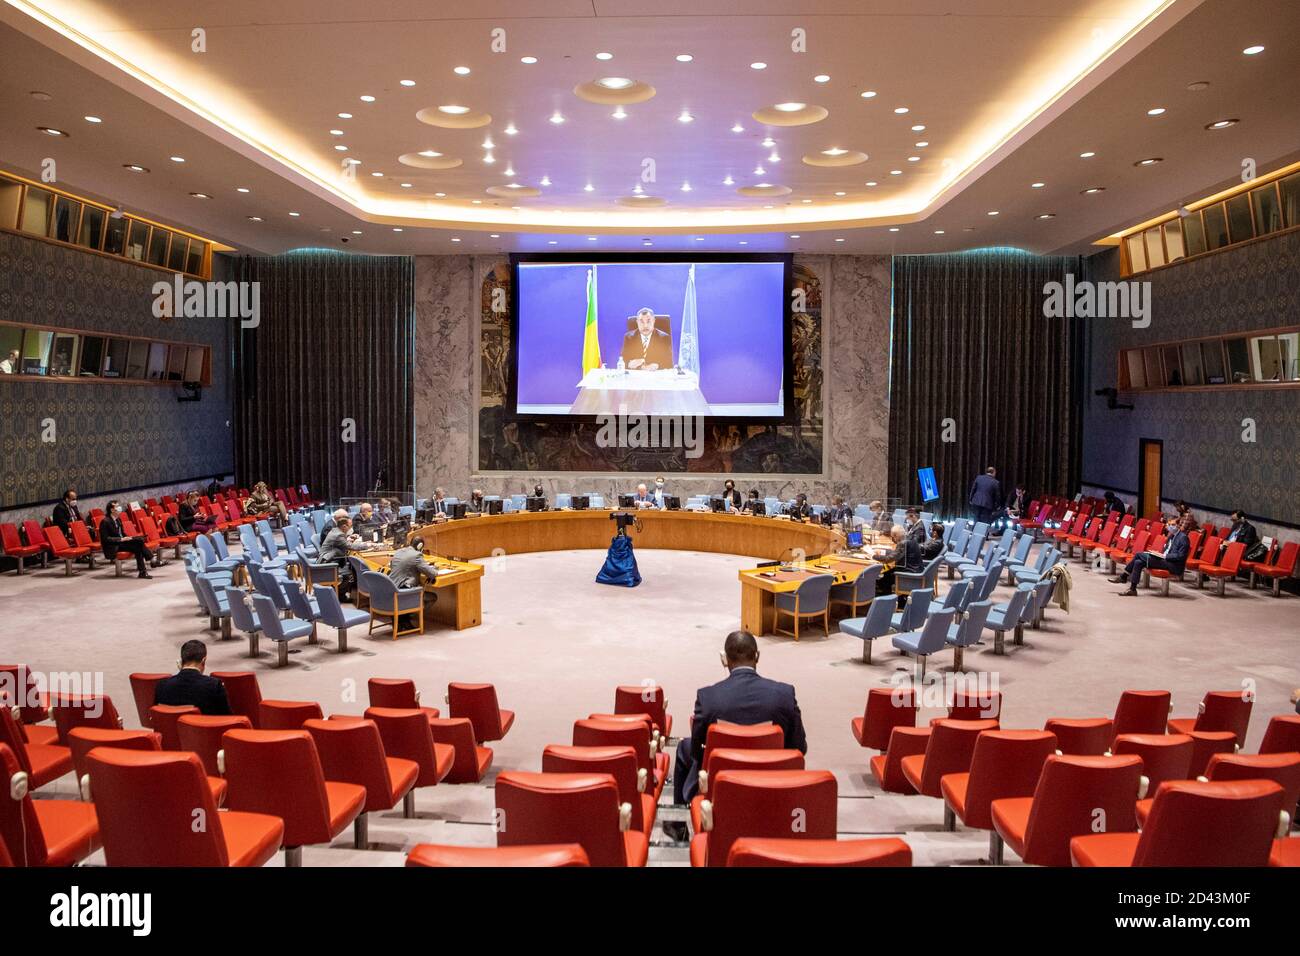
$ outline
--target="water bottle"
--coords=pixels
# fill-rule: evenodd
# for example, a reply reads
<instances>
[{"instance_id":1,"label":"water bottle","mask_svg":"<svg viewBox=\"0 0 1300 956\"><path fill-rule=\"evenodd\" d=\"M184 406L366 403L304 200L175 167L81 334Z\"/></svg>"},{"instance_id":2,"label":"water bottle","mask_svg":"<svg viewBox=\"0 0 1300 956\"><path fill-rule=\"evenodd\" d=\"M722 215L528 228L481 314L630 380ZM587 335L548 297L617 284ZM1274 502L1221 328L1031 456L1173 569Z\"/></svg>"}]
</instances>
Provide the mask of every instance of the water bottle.
<instances>
[{"instance_id":1,"label":"water bottle","mask_svg":"<svg viewBox=\"0 0 1300 956\"><path fill-rule=\"evenodd\" d=\"M617 370L620 375L625 374L626 369L624 360L621 355L617 364Z\"/></svg>"}]
</instances>

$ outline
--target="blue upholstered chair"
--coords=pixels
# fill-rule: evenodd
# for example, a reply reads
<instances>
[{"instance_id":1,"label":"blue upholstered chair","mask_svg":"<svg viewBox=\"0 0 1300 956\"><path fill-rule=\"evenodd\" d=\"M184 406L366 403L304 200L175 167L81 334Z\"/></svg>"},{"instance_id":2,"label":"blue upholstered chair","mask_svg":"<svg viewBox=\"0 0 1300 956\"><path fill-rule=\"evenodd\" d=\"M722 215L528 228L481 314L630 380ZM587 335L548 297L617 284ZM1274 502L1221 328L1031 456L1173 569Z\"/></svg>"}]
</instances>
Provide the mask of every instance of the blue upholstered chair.
<instances>
[{"instance_id":1,"label":"blue upholstered chair","mask_svg":"<svg viewBox=\"0 0 1300 956\"><path fill-rule=\"evenodd\" d=\"M420 587L398 589L387 575L368 570L363 576L364 582L370 596L370 612L372 617L367 632L373 632L375 625L387 623L392 626L394 639L404 634L424 632L424 589ZM404 615L414 616L417 622L415 626L404 629L400 629L400 618Z\"/></svg>"},{"instance_id":2,"label":"blue upholstered chair","mask_svg":"<svg viewBox=\"0 0 1300 956\"><path fill-rule=\"evenodd\" d=\"M200 574L195 576L194 583L209 618L209 628L214 630L219 627L222 641L231 639L231 613L226 593L226 585L215 586L211 579Z\"/></svg>"},{"instance_id":3,"label":"blue upholstered chair","mask_svg":"<svg viewBox=\"0 0 1300 956\"><path fill-rule=\"evenodd\" d=\"M898 631L912 631L920 628L926 619L935 594L933 588L925 588L912 591L903 610L891 614L891 626ZM887 597L886 603L891 603Z\"/></svg>"},{"instance_id":4,"label":"blue upholstered chair","mask_svg":"<svg viewBox=\"0 0 1300 956\"><path fill-rule=\"evenodd\" d=\"M249 640L249 657L254 658L259 657L259 638L263 628L260 617L252 600L253 595L238 589L227 589L227 599L233 625L247 635ZM273 606L270 615L275 616Z\"/></svg>"},{"instance_id":5,"label":"blue upholstered chair","mask_svg":"<svg viewBox=\"0 0 1300 956\"><path fill-rule=\"evenodd\" d=\"M281 584L282 591L288 602L289 608L294 617L299 620L313 622L320 619L320 610L317 598L308 597L304 592L300 583L296 581L286 581ZM317 638L314 627L309 643L317 643ZM321 589L321 594L329 593L332 589Z\"/></svg>"},{"instance_id":6,"label":"blue upholstered chair","mask_svg":"<svg viewBox=\"0 0 1300 956\"><path fill-rule=\"evenodd\" d=\"M369 592L365 584L364 575L372 570L365 562L355 555L348 555L347 560L354 574L356 582L356 587L353 597L353 603L359 609L363 607L363 601L369 602Z\"/></svg>"},{"instance_id":7,"label":"blue upholstered chair","mask_svg":"<svg viewBox=\"0 0 1300 956\"><path fill-rule=\"evenodd\" d=\"M964 648L981 643L980 639L989 613L993 606L991 601L983 600L969 604L964 618L960 623L950 626L945 641L947 645L954 648L954 670L962 671Z\"/></svg>"},{"instance_id":8,"label":"blue upholstered chair","mask_svg":"<svg viewBox=\"0 0 1300 956\"><path fill-rule=\"evenodd\" d=\"M594 509L601 509L605 508L605 503L603 495L598 494L588 495L589 499L589 508Z\"/></svg>"},{"instance_id":9,"label":"blue upholstered chair","mask_svg":"<svg viewBox=\"0 0 1300 956\"><path fill-rule=\"evenodd\" d=\"M938 570L945 556L941 553L923 566L921 572L910 572L895 570L894 579L895 593L905 594L918 589L929 589L933 591L937 587Z\"/></svg>"},{"instance_id":10,"label":"blue upholstered chair","mask_svg":"<svg viewBox=\"0 0 1300 956\"><path fill-rule=\"evenodd\" d=\"M1054 544L1049 544L1042 549L1038 561L1032 566L1028 565L1009 568L1016 584L1035 583L1047 576L1053 567L1062 560L1062 556Z\"/></svg>"},{"instance_id":11,"label":"blue upholstered chair","mask_svg":"<svg viewBox=\"0 0 1300 956\"><path fill-rule=\"evenodd\" d=\"M954 549L941 555L942 562L947 568L949 580L953 577L953 569L973 563L978 557L985 539L982 534L967 534L964 549L958 548L954 541Z\"/></svg>"},{"instance_id":12,"label":"blue upholstered chair","mask_svg":"<svg viewBox=\"0 0 1300 956\"><path fill-rule=\"evenodd\" d=\"M229 550L224 534L219 531L213 531L208 534L208 538L211 543L220 562L235 561L242 565L246 565L251 556L246 552L234 556Z\"/></svg>"},{"instance_id":13,"label":"blue upholstered chair","mask_svg":"<svg viewBox=\"0 0 1300 956\"><path fill-rule=\"evenodd\" d=\"M870 564L853 581L831 586L829 601L832 607L837 604L848 605L850 618L857 616L859 609L871 603L875 597L876 584L884 567L879 564Z\"/></svg>"},{"instance_id":14,"label":"blue upholstered chair","mask_svg":"<svg viewBox=\"0 0 1300 956\"><path fill-rule=\"evenodd\" d=\"M319 620L327 626L335 628L338 636L337 653L347 653L347 632L350 627L370 622L371 616L368 612L344 607L332 587L319 589L315 596L320 612Z\"/></svg>"},{"instance_id":15,"label":"blue upholstered chair","mask_svg":"<svg viewBox=\"0 0 1300 956\"><path fill-rule=\"evenodd\" d=\"M526 495L518 494L510 495L510 500L513 510L521 511L525 509Z\"/></svg>"},{"instance_id":16,"label":"blue upholstered chair","mask_svg":"<svg viewBox=\"0 0 1300 956\"><path fill-rule=\"evenodd\" d=\"M895 648L918 659L918 679L924 679L928 656L946 649L946 641L955 613L951 610L942 610L929 616L920 630L906 632L894 635L892 643Z\"/></svg>"},{"instance_id":17,"label":"blue upholstered chair","mask_svg":"<svg viewBox=\"0 0 1300 956\"><path fill-rule=\"evenodd\" d=\"M299 566L303 574L303 579L309 593L318 585L323 585L336 588L340 585L340 568L336 564L325 562L315 562L308 555L304 548L300 547L297 551Z\"/></svg>"},{"instance_id":18,"label":"blue upholstered chair","mask_svg":"<svg viewBox=\"0 0 1300 956\"><path fill-rule=\"evenodd\" d=\"M865 617L858 617L841 620L839 624L840 631L858 638L864 642L862 659L864 663L872 663L872 643L876 638L886 635L891 629L891 618L893 611L893 600L887 595L880 599L872 602Z\"/></svg>"},{"instance_id":19,"label":"blue upholstered chair","mask_svg":"<svg viewBox=\"0 0 1300 956\"><path fill-rule=\"evenodd\" d=\"M932 601L927 612L933 614L940 610L953 609L959 616L963 611L973 580L964 578L949 586L947 593L943 601ZM983 578L978 578L982 584Z\"/></svg>"},{"instance_id":20,"label":"blue upholstered chair","mask_svg":"<svg viewBox=\"0 0 1300 956\"><path fill-rule=\"evenodd\" d=\"M971 586L968 595L967 605L976 601L991 599L1000 579L999 575L993 574L985 574L982 580L977 574L965 579L970 582Z\"/></svg>"},{"instance_id":21,"label":"blue upholstered chair","mask_svg":"<svg viewBox=\"0 0 1300 956\"><path fill-rule=\"evenodd\" d=\"M1055 578L1045 578L1034 585L1030 598L1026 602L1025 609L1022 615L1022 625L1027 624L1036 630L1040 625L1042 612L1054 589L1055 583Z\"/></svg>"},{"instance_id":22,"label":"blue upholstered chair","mask_svg":"<svg viewBox=\"0 0 1300 956\"><path fill-rule=\"evenodd\" d=\"M1016 566L1023 566L1034 543L1032 534L1022 534L1016 542L1011 552L1000 556L999 561L1001 567L1009 570Z\"/></svg>"},{"instance_id":23,"label":"blue upholstered chair","mask_svg":"<svg viewBox=\"0 0 1300 956\"><path fill-rule=\"evenodd\" d=\"M263 633L277 645L277 667L285 667L288 662L288 641L300 637L308 637L314 633L314 626L311 622L280 619L271 598L261 594L254 594L252 598Z\"/></svg>"},{"instance_id":24,"label":"blue upholstered chair","mask_svg":"<svg viewBox=\"0 0 1300 956\"><path fill-rule=\"evenodd\" d=\"M1016 590L1008 601L996 604L989 611L986 627L995 633L994 653L998 655L1004 654L1004 639L1006 631L1014 631L1018 639L1022 631L1021 621L1026 604L1034 588L1033 584L1026 583L1017 586Z\"/></svg>"},{"instance_id":25,"label":"blue upholstered chair","mask_svg":"<svg viewBox=\"0 0 1300 956\"><path fill-rule=\"evenodd\" d=\"M829 606L830 590L834 582L834 574L818 574L805 579L792 591L774 594L774 607L775 611L774 628L775 633L782 633L779 624L782 615L790 616L794 622L794 630L791 632L797 642L799 635L799 627L801 619L818 616L822 617L824 630L829 636Z\"/></svg>"},{"instance_id":26,"label":"blue upholstered chair","mask_svg":"<svg viewBox=\"0 0 1300 956\"><path fill-rule=\"evenodd\" d=\"M919 513L919 521L928 528L934 522L934 514L930 512L925 512L923 511Z\"/></svg>"},{"instance_id":27,"label":"blue upholstered chair","mask_svg":"<svg viewBox=\"0 0 1300 956\"><path fill-rule=\"evenodd\" d=\"M571 507L571 493L557 493L555 501L555 508L567 508Z\"/></svg>"},{"instance_id":28,"label":"blue upholstered chair","mask_svg":"<svg viewBox=\"0 0 1300 956\"><path fill-rule=\"evenodd\" d=\"M208 572L223 570L233 571L242 566L243 562L235 558L222 558L217 551L212 536L200 534L195 540L195 545L203 560L204 570Z\"/></svg>"}]
</instances>

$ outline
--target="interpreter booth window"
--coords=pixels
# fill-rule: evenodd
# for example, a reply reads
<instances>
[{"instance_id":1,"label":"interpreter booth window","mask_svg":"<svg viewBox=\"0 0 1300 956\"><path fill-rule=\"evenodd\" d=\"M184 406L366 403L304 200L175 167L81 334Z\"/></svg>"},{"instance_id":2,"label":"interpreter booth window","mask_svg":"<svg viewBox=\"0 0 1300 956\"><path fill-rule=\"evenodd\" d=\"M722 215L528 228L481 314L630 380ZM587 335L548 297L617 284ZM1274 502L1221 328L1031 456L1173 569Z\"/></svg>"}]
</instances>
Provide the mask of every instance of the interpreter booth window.
<instances>
[{"instance_id":1,"label":"interpreter booth window","mask_svg":"<svg viewBox=\"0 0 1300 956\"><path fill-rule=\"evenodd\" d=\"M1223 204L1220 203L1206 208L1203 212L1208 250L1220 249L1228 244L1228 233L1227 220Z\"/></svg>"},{"instance_id":2,"label":"interpreter booth window","mask_svg":"<svg viewBox=\"0 0 1300 956\"><path fill-rule=\"evenodd\" d=\"M102 374L106 378L123 378L129 358L130 341L123 339L109 339Z\"/></svg>"},{"instance_id":3,"label":"interpreter booth window","mask_svg":"<svg viewBox=\"0 0 1300 956\"><path fill-rule=\"evenodd\" d=\"M1224 384L1227 379L1224 361L1223 346L1221 340L1213 340L1202 343L1201 351L1207 384Z\"/></svg>"},{"instance_id":4,"label":"interpreter booth window","mask_svg":"<svg viewBox=\"0 0 1300 956\"><path fill-rule=\"evenodd\" d=\"M134 340L130 342L125 369L125 377L129 379L141 380L146 378L150 344L144 341Z\"/></svg>"},{"instance_id":5,"label":"interpreter booth window","mask_svg":"<svg viewBox=\"0 0 1300 956\"><path fill-rule=\"evenodd\" d=\"M1202 221L1200 212L1194 212L1181 219L1183 240L1187 256L1192 256L1200 254L1206 251L1205 229Z\"/></svg>"},{"instance_id":6,"label":"interpreter booth window","mask_svg":"<svg viewBox=\"0 0 1300 956\"><path fill-rule=\"evenodd\" d=\"M48 234L50 216L53 203L53 194L46 190L29 187L24 200L21 219L19 228L24 232L35 235L44 236Z\"/></svg>"},{"instance_id":7,"label":"interpreter booth window","mask_svg":"<svg viewBox=\"0 0 1300 956\"><path fill-rule=\"evenodd\" d=\"M87 336L83 339L79 367L79 375L85 377L96 377L100 375L103 362L105 347L105 338L97 336Z\"/></svg>"},{"instance_id":8,"label":"interpreter booth window","mask_svg":"<svg viewBox=\"0 0 1300 956\"><path fill-rule=\"evenodd\" d=\"M150 344L147 372L147 379L155 381L161 381L166 373L167 367L167 356L168 348L166 344L154 342Z\"/></svg>"},{"instance_id":9,"label":"interpreter booth window","mask_svg":"<svg viewBox=\"0 0 1300 956\"><path fill-rule=\"evenodd\" d=\"M0 374L4 376L22 374L22 347L23 329L16 327L0 326Z\"/></svg>"},{"instance_id":10,"label":"interpreter booth window","mask_svg":"<svg viewBox=\"0 0 1300 956\"><path fill-rule=\"evenodd\" d=\"M22 370L23 374L43 375L47 374L49 354L53 338L53 333L41 330L29 329L25 335L22 356Z\"/></svg>"},{"instance_id":11,"label":"interpreter booth window","mask_svg":"<svg viewBox=\"0 0 1300 956\"><path fill-rule=\"evenodd\" d=\"M1300 381L1300 332L1290 332L1292 333L1281 334L1277 337L1282 375L1282 381Z\"/></svg>"},{"instance_id":12,"label":"interpreter booth window","mask_svg":"<svg viewBox=\"0 0 1300 956\"><path fill-rule=\"evenodd\" d=\"M54 216L49 237L64 242L72 242L79 224L82 207L81 203L59 195L56 199Z\"/></svg>"},{"instance_id":13,"label":"interpreter booth window","mask_svg":"<svg viewBox=\"0 0 1300 956\"><path fill-rule=\"evenodd\" d=\"M170 357L167 377L168 381L182 381L187 359L187 347L172 345L170 351Z\"/></svg>"},{"instance_id":14,"label":"interpreter booth window","mask_svg":"<svg viewBox=\"0 0 1300 956\"><path fill-rule=\"evenodd\" d=\"M1227 357L1229 376L1229 381L1235 384L1241 384L1253 381L1248 340L1244 337L1225 340L1224 344Z\"/></svg>"},{"instance_id":15,"label":"interpreter booth window","mask_svg":"<svg viewBox=\"0 0 1300 956\"><path fill-rule=\"evenodd\" d=\"M1201 343L1194 342L1181 345L1181 359L1183 378L1183 384L1188 386L1204 384L1205 380L1201 355Z\"/></svg>"},{"instance_id":16,"label":"interpreter booth window","mask_svg":"<svg viewBox=\"0 0 1300 956\"><path fill-rule=\"evenodd\" d=\"M78 355L79 336L73 334L55 333L53 339L49 360L49 369L48 374L52 376L74 376Z\"/></svg>"},{"instance_id":17,"label":"interpreter booth window","mask_svg":"<svg viewBox=\"0 0 1300 956\"><path fill-rule=\"evenodd\" d=\"M1228 200L1227 205L1230 236L1231 242L1235 244L1253 238L1255 234L1252 219L1250 201L1246 194L1241 194Z\"/></svg>"},{"instance_id":18,"label":"interpreter booth window","mask_svg":"<svg viewBox=\"0 0 1300 956\"><path fill-rule=\"evenodd\" d=\"M1262 382L1279 382L1283 380L1282 363L1277 336L1258 336L1250 339L1252 364L1255 380Z\"/></svg>"},{"instance_id":19,"label":"interpreter booth window","mask_svg":"<svg viewBox=\"0 0 1300 956\"><path fill-rule=\"evenodd\" d=\"M131 220L125 252L126 257L138 261L143 261L148 247L151 227L147 223Z\"/></svg>"},{"instance_id":20,"label":"interpreter booth window","mask_svg":"<svg viewBox=\"0 0 1300 956\"><path fill-rule=\"evenodd\" d=\"M104 251L119 256L126 256L125 244L130 222L129 218L124 217L113 218L110 216L106 227L104 246Z\"/></svg>"}]
</instances>

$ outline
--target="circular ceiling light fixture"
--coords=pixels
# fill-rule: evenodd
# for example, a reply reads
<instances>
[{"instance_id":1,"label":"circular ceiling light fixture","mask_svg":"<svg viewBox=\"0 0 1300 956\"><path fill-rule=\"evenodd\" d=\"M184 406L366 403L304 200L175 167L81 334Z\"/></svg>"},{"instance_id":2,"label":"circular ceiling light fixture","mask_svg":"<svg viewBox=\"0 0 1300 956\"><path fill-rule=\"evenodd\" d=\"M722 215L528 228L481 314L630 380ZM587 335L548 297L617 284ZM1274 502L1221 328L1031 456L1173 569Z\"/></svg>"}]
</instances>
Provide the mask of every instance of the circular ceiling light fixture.
<instances>
[{"instance_id":1,"label":"circular ceiling light fixture","mask_svg":"<svg viewBox=\"0 0 1300 956\"><path fill-rule=\"evenodd\" d=\"M1155 107L1148 110L1147 113L1148 116L1158 116L1163 114L1166 112L1166 108L1162 107Z\"/></svg>"},{"instance_id":2,"label":"circular ceiling light fixture","mask_svg":"<svg viewBox=\"0 0 1300 956\"><path fill-rule=\"evenodd\" d=\"M1052 213L1045 213L1034 217L1038 220L1049 220L1055 218L1056 214Z\"/></svg>"},{"instance_id":3,"label":"circular ceiling light fixture","mask_svg":"<svg viewBox=\"0 0 1300 956\"><path fill-rule=\"evenodd\" d=\"M813 77L814 82L821 83L826 83L830 81L831 77L826 74L819 74Z\"/></svg>"},{"instance_id":4,"label":"circular ceiling light fixture","mask_svg":"<svg viewBox=\"0 0 1300 956\"><path fill-rule=\"evenodd\" d=\"M352 114L347 112L338 112L337 117L343 119L352 119Z\"/></svg>"},{"instance_id":5,"label":"circular ceiling light fixture","mask_svg":"<svg viewBox=\"0 0 1300 956\"><path fill-rule=\"evenodd\" d=\"M739 195L754 198L766 198L789 195L793 190L787 186L778 184L760 183L755 185L738 187L736 191Z\"/></svg>"},{"instance_id":6,"label":"circular ceiling light fixture","mask_svg":"<svg viewBox=\"0 0 1300 956\"><path fill-rule=\"evenodd\" d=\"M1140 167L1155 165L1163 161L1163 157L1150 157L1135 162L1134 165Z\"/></svg>"},{"instance_id":7,"label":"circular ceiling light fixture","mask_svg":"<svg viewBox=\"0 0 1300 956\"><path fill-rule=\"evenodd\" d=\"M1093 186L1081 190L1081 194L1086 195L1090 195L1099 193L1105 191L1105 187Z\"/></svg>"},{"instance_id":8,"label":"circular ceiling light fixture","mask_svg":"<svg viewBox=\"0 0 1300 956\"><path fill-rule=\"evenodd\" d=\"M625 77L610 76L597 79L591 82L579 84L573 88L574 94L585 101L602 105L628 105L648 101L656 95L656 89L649 84Z\"/></svg>"},{"instance_id":9,"label":"circular ceiling light fixture","mask_svg":"<svg viewBox=\"0 0 1300 956\"><path fill-rule=\"evenodd\" d=\"M782 127L790 127L808 125L822 121L829 115L829 111L823 107L804 103L784 102L756 110L752 115L754 120L764 125Z\"/></svg>"},{"instance_id":10,"label":"circular ceiling light fixture","mask_svg":"<svg viewBox=\"0 0 1300 956\"><path fill-rule=\"evenodd\" d=\"M421 109L415 116L422 122L440 128L459 129L477 128L489 125L493 119L489 113L477 112L466 106L455 104L448 104L432 108Z\"/></svg>"},{"instance_id":11,"label":"circular ceiling light fixture","mask_svg":"<svg viewBox=\"0 0 1300 956\"><path fill-rule=\"evenodd\" d=\"M818 153L805 154L802 158L802 162L806 165L827 168L855 166L866 162L869 157L865 152L854 150L838 149L840 150L824 150Z\"/></svg>"},{"instance_id":12,"label":"circular ceiling light fixture","mask_svg":"<svg viewBox=\"0 0 1300 956\"><path fill-rule=\"evenodd\" d=\"M529 55L521 57L520 62L526 65L532 65L538 63L538 58L534 56Z\"/></svg>"},{"instance_id":13,"label":"circular ceiling light fixture","mask_svg":"<svg viewBox=\"0 0 1300 956\"><path fill-rule=\"evenodd\" d=\"M51 136L58 137L70 138L70 134L56 128L41 126L36 127L36 129L41 132Z\"/></svg>"},{"instance_id":14,"label":"circular ceiling light fixture","mask_svg":"<svg viewBox=\"0 0 1300 956\"><path fill-rule=\"evenodd\" d=\"M666 205L666 201L663 197L652 196L641 194L635 194L620 197L615 201L619 204L631 208L654 208Z\"/></svg>"},{"instance_id":15,"label":"circular ceiling light fixture","mask_svg":"<svg viewBox=\"0 0 1300 956\"><path fill-rule=\"evenodd\" d=\"M150 173L149 169L138 164L124 164L123 168L136 173Z\"/></svg>"},{"instance_id":16,"label":"circular ceiling light fixture","mask_svg":"<svg viewBox=\"0 0 1300 956\"><path fill-rule=\"evenodd\" d=\"M766 69L767 65L765 62L759 61L755 61L750 64L750 68L756 70L761 70Z\"/></svg>"},{"instance_id":17,"label":"circular ceiling light fixture","mask_svg":"<svg viewBox=\"0 0 1300 956\"><path fill-rule=\"evenodd\" d=\"M686 63L693 61L693 56L690 54L678 54L675 58L677 62Z\"/></svg>"},{"instance_id":18,"label":"circular ceiling light fixture","mask_svg":"<svg viewBox=\"0 0 1300 956\"><path fill-rule=\"evenodd\" d=\"M877 95L876 91L872 90L867 90L860 94L861 98L868 99L873 98Z\"/></svg>"},{"instance_id":19,"label":"circular ceiling light fixture","mask_svg":"<svg viewBox=\"0 0 1300 956\"><path fill-rule=\"evenodd\" d=\"M606 52L599 52L595 55L597 60L606 61L613 59L613 54Z\"/></svg>"},{"instance_id":20,"label":"circular ceiling light fixture","mask_svg":"<svg viewBox=\"0 0 1300 956\"><path fill-rule=\"evenodd\" d=\"M1244 55L1251 56L1257 55L1265 50L1264 45L1253 45L1245 48L1241 51Z\"/></svg>"},{"instance_id":21,"label":"circular ceiling light fixture","mask_svg":"<svg viewBox=\"0 0 1300 956\"><path fill-rule=\"evenodd\" d=\"M98 124L102 123L102 119L100 117L88 115L84 117L84 120L93 124Z\"/></svg>"},{"instance_id":22,"label":"circular ceiling light fixture","mask_svg":"<svg viewBox=\"0 0 1300 956\"><path fill-rule=\"evenodd\" d=\"M404 79L399 81L401 86L406 87L413 87L416 85L416 81L408 79Z\"/></svg>"},{"instance_id":23,"label":"circular ceiling light fixture","mask_svg":"<svg viewBox=\"0 0 1300 956\"><path fill-rule=\"evenodd\" d=\"M457 157L448 156L433 150L426 150L419 152L410 152L402 154L398 157L398 161L404 165L416 168L435 170L445 170L457 168L463 164L463 160Z\"/></svg>"},{"instance_id":24,"label":"circular ceiling light fixture","mask_svg":"<svg viewBox=\"0 0 1300 956\"><path fill-rule=\"evenodd\" d=\"M1239 119L1235 118L1222 119L1208 124L1203 128L1211 131L1223 129L1233 126L1239 123Z\"/></svg>"},{"instance_id":25,"label":"circular ceiling light fixture","mask_svg":"<svg viewBox=\"0 0 1300 956\"><path fill-rule=\"evenodd\" d=\"M501 198L533 198L541 195L541 190L535 187L514 183L487 187L485 191L490 195Z\"/></svg>"},{"instance_id":26,"label":"circular ceiling light fixture","mask_svg":"<svg viewBox=\"0 0 1300 956\"><path fill-rule=\"evenodd\" d=\"M208 194L197 192L192 192L188 194L194 198L207 200L212 197Z\"/></svg>"},{"instance_id":27,"label":"circular ceiling light fixture","mask_svg":"<svg viewBox=\"0 0 1300 956\"><path fill-rule=\"evenodd\" d=\"M471 68L464 66L458 66L453 68L454 73L462 76L471 74Z\"/></svg>"}]
</instances>

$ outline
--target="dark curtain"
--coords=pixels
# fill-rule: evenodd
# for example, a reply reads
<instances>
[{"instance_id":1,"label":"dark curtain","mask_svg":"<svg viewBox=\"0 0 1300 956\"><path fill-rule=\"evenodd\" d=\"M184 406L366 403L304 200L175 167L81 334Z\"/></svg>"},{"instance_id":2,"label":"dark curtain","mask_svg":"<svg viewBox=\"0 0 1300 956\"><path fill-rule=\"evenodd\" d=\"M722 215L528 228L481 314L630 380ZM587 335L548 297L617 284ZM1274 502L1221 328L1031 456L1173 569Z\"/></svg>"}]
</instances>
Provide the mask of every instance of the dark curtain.
<instances>
[{"instance_id":1,"label":"dark curtain","mask_svg":"<svg viewBox=\"0 0 1300 956\"><path fill-rule=\"evenodd\" d=\"M1074 494L1080 477L1083 369L1085 341L1082 318L1044 318L1045 283L1063 282L1067 272L1084 279L1082 263L1075 257L1042 257L1008 250L944 255L896 257L893 261L893 339L891 352L889 494L911 504L921 502L917 467L935 466L943 514L967 514L970 485L976 475L992 464L1007 496L1021 480L1031 498L1047 493ZM946 423L952 440L944 442Z\"/></svg>"},{"instance_id":2,"label":"dark curtain","mask_svg":"<svg viewBox=\"0 0 1300 956\"><path fill-rule=\"evenodd\" d=\"M236 479L242 487L263 479L273 487L306 483L317 497L359 496L378 485L386 490L411 490L414 479L414 418L412 384L414 357L414 263L410 257L372 257L317 251L237 260L236 279L260 283L260 325L237 330L234 350Z\"/></svg>"}]
</instances>

